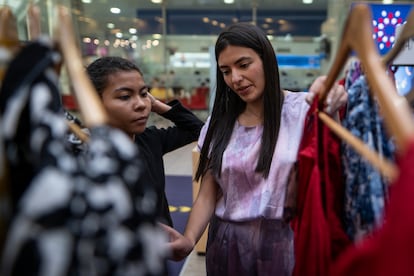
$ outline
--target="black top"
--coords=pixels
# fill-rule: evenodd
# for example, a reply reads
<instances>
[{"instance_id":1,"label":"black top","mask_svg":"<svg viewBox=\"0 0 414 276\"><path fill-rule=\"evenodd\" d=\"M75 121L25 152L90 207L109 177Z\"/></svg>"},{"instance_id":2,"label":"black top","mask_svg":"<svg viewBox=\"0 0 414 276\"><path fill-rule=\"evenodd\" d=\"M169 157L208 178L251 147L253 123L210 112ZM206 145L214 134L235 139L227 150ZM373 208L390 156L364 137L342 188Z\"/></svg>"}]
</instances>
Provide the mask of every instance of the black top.
<instances>
[{"instance_id":1,"label":"black top","mask_svg":"<svg viewBox=\"0 0 414 276\"><path fill-rule=\"evenodd\" d=\"M172 122L176 125L166 128L156 128L155 126L147 127L143 133L136 136L135 141L143 155L146 167L140 181L150 182L154 185L158 195L158 212L161 222L165 223L171 226L173 225L165 192L165 175L163 159L163 155L197 140L201 129L204 123L190 111L181 105L180 101L174 100L168 103L172 108L168 111L160 115Z\"/></svg>"},{"instance_id":2,"label":"black top","mask_svg":"<svg viewBox=\"0 0 414 276\"><path fill-rule=\"evenodd\" d=\"M168 103L172 108L168 111L160 115L175 124L167 128L158 128L154 126L147 127L144 132L135 136L135 143L138 147L140 152L139 158L143 160L143 172L136 186L137 190L151 182L157 194L157 214L160 221L173 227L173 225L169 210L169 206L165 192L165 175L163 159L163 155L197 140L201 129L204 123L189 110L182 106L178 100L174 100ZM76 155L83 154L88 151L87 146L82 148L83 144L77 137L69 134L66 139L69 146ZM66 111L66 119L74 122L81 126L81 124L72 118L75 117Z\"/></svg>"}]
</instances>

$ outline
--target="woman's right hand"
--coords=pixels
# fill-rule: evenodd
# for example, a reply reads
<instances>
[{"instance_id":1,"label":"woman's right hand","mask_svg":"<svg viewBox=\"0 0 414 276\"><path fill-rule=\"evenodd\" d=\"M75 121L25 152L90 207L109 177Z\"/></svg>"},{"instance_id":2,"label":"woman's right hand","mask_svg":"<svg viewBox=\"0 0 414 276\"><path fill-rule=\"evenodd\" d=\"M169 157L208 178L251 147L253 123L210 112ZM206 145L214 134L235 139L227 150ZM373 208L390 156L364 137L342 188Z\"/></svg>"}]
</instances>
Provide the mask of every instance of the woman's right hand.
<instances>
[{"instance_id":1,"label":"woman's right hand","mask_svg":"<svg viewBox=\"0 0 414 276\"><path fill-rule=\"evenodd\" d=\"M160 223L159 223L161 227L168 235L169 241L167 245L169 248L171 254L169 258L172 260L176 261L180 261L187 257L190 254L194 247L194 242L191 241L191 240L184 236L173 228L167 225Z\"/></svg>"}]
</instances>

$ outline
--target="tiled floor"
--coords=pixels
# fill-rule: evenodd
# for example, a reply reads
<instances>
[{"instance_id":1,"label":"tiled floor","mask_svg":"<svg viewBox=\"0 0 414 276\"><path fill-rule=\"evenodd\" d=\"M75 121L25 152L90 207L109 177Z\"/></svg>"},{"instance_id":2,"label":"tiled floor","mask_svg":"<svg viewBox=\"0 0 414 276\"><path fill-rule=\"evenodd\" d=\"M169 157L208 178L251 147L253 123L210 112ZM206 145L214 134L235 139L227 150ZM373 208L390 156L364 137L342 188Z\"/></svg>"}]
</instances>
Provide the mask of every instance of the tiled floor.
<instances>
[{"instance_id":1,"label":"tiled floor","mask_svg":"<svg viewBox=\"0 0 414 276\"><path fill-rule=\"evenodd\" d=\"M195 147L196 143L192 143L173 152L169 153L164 156L165 170L166 175L185 175L192 176L192 149ZM201 256L194 251L186 260L181 271L180 276L202 276L206 275L205 268L205 260L204 256Z\"/></svg>"}]
</instances>

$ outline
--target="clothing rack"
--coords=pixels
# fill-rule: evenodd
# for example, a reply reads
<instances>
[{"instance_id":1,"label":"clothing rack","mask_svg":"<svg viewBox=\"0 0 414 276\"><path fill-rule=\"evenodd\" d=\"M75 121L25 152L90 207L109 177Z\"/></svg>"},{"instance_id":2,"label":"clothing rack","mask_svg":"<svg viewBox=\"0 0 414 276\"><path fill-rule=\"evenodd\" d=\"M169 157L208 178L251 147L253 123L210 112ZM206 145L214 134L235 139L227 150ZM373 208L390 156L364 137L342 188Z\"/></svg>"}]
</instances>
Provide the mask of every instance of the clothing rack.
<instances>
[{"instance_id":1,"label":"clothing rack","mask_svg":"<svg viewBox=\"0 0 414 276\"><path fill-rule=\"evenodd\" d=\"M412 207L413 185L412 165L414 154L412 142L414 137L414 124L412 114L406 98L398 95L395 85L386 72L386 60L399 51L395 50L388 56L381 58L377 52L376 46L372 38L370 9L366 6L362 4L355 6L347 23L346 32L343 39L345 46L341 47L339 54L340 58L353 48L361 60L367 80L372 92L378 101L385 124L390 134L394 136L397 148L399 175L389 195L383 219L384 223L371 235L344 251L331 265L330 275L413 275L412 256L412 248L413 244L411 238L414 227L410 219ZM337 67L341 65L342 60L335 60L334 66ZM406 34L408 30L404 28Z\"/></svg>"},{"instance_id":2,"label":"clothing rack","mask_svg":"<svg viewBox=\"0 0 414 276\"><path fill-rule=\"evenodd\" d=\"M11 165L7 171L10 180L5 187L15 188L9 193L11 206L7 220L0 216L0 233L2 253L0 275L27 275L51 270L53 275L92 275L98 271L100 275L114 275L129 271L133 274L162 275L165 269L166 247L152 245L163 240L162 232L156 223L157 213L155 207L156 198L148 199L139 195L155 194L153 184L140 180L144 169L139 148L130 137L118 129L107 126L108 116L84 69L80 49L76 46L70 10L62 6L57 7L53 25L55 29L52 39L40 39L22 47L9 64L1 89L1 132L2 144L8 149L3 156ZM60 65L65 65L83 118L91 133L90 146L85 154L73 151L73 147L67 147L67 118L63 115L58 78ZM112 236L120 231L124 243L117 243ZM149 200L155 202L148 208L139 208ZM87 224L91 217L97 228L91 229ZM144 258L139 252L152 252L151 258ZM57 266L54 260L56 256L63 261ZM117 253L107 249L116 246ZM50 242L55 244L55 248L49 248ZM55 59L57 50L61 55ZM40 33L33 29L31 34ZM81 248L85 243L87 248Z\"/></svg>"},{"instance_id":3,"label":"clothing rack","mask_svg":"<svg viewBox=\"0 0 414 276\"><path fill-rule=\"evenodd\" d=\"M398 152L404 151L408 142L414 135L414 125L408 103L405 98L398 96L396 89L390 78L386 73L385 67L378 53L375 45L372 39L371 14L369 7L364 4L358 4L353 7L350 13L343 31L343 34L339 43L340 47L326 79L325 84L325 88L320 95L320 103L322 104L345 64L351 50L355 50L359 59L360 59L372 90L378 99L381 111L385 121L386 127L395 138ZM369 152L364 145L360 143L352 144L350 135L348 130L342 131L342 126L338 125L342 132L336 130L337 135L355 148L355 150L365 158L383 174L384 175L397 176L396 167L382 159L375 153ZM322 121L326 122L326 117L319 111L319 116ZM327 124L332 128L331 124Z\"/></svg>"}]
</instances>

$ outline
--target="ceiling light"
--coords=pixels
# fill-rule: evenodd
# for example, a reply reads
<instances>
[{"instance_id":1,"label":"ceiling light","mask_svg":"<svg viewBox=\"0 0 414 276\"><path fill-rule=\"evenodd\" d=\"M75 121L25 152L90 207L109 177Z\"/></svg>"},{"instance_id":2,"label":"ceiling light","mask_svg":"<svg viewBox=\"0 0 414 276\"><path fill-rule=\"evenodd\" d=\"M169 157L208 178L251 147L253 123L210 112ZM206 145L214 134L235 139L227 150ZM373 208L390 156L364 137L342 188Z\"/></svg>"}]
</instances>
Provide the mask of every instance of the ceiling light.
<instances>
[{"instance_id":1,"label":"ceiling light","mask_svg":"<svg viewBox=\"0 0 414 276\"><path fill-rule=\"evenodd\" d=\"M92 3L92 0L82 0L82 3L86 3L87 4Z\"/></svg>"},{"instance_id":2,"label":"ceiling light","mask_svg":"<svg viewBox=\"0 0 414 276\"><path fill-rule=\"evenodd\" d=\"M383 2L382 0L383 4L392 4L393 2L393 0L383 0Z\"/></svg>"},{"instance_id":3,"label":"ceiling light","mask_svg":"<svg viewBox=\"0 0 414 276\"><path fill-rule=\"evenodd\" d=\"M119 8L113 7L111 9L110 7L110 12L114 14L119 14L121 11Z\"/></svg>"},{"instance_id":4,"label":"ceiling light","mask_svg":"<svg viewBox=\"0 0 414 276\"><path fill-rule=\"evenodd\" d=\"M162 3L162 0L151 0L152 3L158 4Z\"/></svg>"},{"instance_id":5,"label":"ceiling light","mask_svg":"<svg viewBox=\"0 0 414 276\"><path fill-rule=\"evenodd\" d=\"M313 0L302 0L303 4L312 4L313 2Z\"/></svg>"},{"instance_id":6,"label":"ceiling light","mask_svg":"<svg viewBox=\"0 0 414 276\"><path fill-rule=\"evenodd\" d=\"M136 34L137 33L137 29L135 28L130 28L129 31L130 34Z\"/></svg>"},{"instance_id":7,"label":"ceiling light","mask_svg":"<svg viewBox=\"0 0 414 276\"><path fill-rule=\"evenodd\" d=\"M112 29L116 26L112 23L108 23L107 26L107 28Z\"/></svg>"},{"instance_id":8,"label":"ceiling light","mask_svg":"<svg viewBox=\"0 0 414 276\"><path fill-rule=\"evenodd\" d=\"M227 4L233 4L234 2L234 0L224 0L224 3Z\"/></svg>"}]
</instances>

